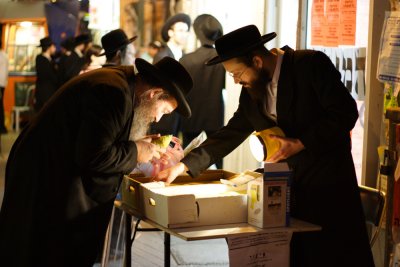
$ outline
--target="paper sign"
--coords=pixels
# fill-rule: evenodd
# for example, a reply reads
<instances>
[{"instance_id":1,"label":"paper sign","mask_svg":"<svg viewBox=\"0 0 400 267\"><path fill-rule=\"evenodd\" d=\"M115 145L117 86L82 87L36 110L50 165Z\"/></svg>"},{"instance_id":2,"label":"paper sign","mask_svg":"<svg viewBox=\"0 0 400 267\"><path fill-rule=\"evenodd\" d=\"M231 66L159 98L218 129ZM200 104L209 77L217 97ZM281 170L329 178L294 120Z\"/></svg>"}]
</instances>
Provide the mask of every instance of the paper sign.
<instances>
[{"instance_id":1,"label":"paper sign","mask_svg":"<svg viewBox=\"0 0 400 267\"><path fill-rule=\"evenodd\" d=\"M377 79L383 82L393 82L400 83L400 67L399 69L400 61L400 12L386 12L385 20L383 26L378 62L377 75Z\"/></svg>"},{"instance_id":2,"label":"paper sign","mask_svg":"<svg viewBox=\"0 0 400 267\"><path fill-rule=\"evenodd\" d=\"M278 230L277 231L265 233L249 235L227 238L229 253L229 257L230 267L259 267L264 266L289 267L290 243L292 232L291 230L282 231Z\"/></svg>"}]
</instances>

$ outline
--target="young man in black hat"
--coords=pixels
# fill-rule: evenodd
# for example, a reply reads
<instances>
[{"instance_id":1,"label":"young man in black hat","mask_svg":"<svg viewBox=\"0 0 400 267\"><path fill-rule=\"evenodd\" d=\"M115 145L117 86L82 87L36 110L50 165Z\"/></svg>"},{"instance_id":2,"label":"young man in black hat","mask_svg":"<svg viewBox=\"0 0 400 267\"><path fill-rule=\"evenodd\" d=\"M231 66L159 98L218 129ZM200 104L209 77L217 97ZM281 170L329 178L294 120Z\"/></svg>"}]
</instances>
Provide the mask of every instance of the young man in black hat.
<instances>
[{"instance_id":1,"label":"young man in black hat","mask_svg":"<svg viewBox=\"0 0 400 267\"><path fill-rule=\"evenodd\" d=\"M39 112L43 106L50 98L56 91L58 87L58 76L56 67L52 57L56 53L56 48L53 42L50 37L46 37L42 39L41 38L39 47L42 49L42 53L36 56L36 78L35 97L35 101L34 106L35 112Z\"/></svg>"},{"instance_id":2,"label":"young man in black hat","mask_svg":"<svg viewBox=\"0 0 400 267\"><path fill-rule=\"evenodd\" d=\"M193 52L185 55L180 59L180 63L186 68L193 78L194 86L187 98L192 110L192 116L189 118L181 118L180 128L183 136L183 146L185 147L204 130L209 136L219 129L224 125L224 105L222 92L225 87L225 70L221 64L217 64L212 66L206 66L204 62L217 55L214 46L214 41L223 35L223 31L222 26L216 18L208 14L201 14L193 21L193 28L196 35L202 46ZM217 168L222 169L222 159L219 159L216 163Z\"/></svg>"},{"instance_id":3,"label":"young man in black hat","mask_svg":"<svg viewBox=\"0 0 400 267\"><path fill-rule=\"evenodd\" d=\"M137 35L131 38L128 38L124 31L120 29L116 29L104 35L101 39L102 46L105 52L99 55L100 56L106 55L106 63L104 66L132 65L133 65L133 58L130 63L126 58L131 56L127 53L130 51L128 47L133 46L132 42L137 39Z\"/></svg>"},{"instance_id":4,"label":"young man in black hat","mask_svg":"<svg viewBox=\"0 0 400 267\"><path fill-rule=\"evenodd\" d=\"M74 42L74 48L69 56L65 60L65 61L59 64L59 85L61 86L72 78L78 75L81 71L85 63L84 55L89 48L92 44L92 37L88 34L82 34L75 37Z\"/></svg>"},{"instance_id":5,"label":"young man in black hat","mask_svg":"<svg viewBox=\"0 0 400 267\"><path fill-rule=\"evenodd\" d=\"M113 205L123 175L131 172L138 163L143 163L160 156L159 148L151 143L152 136L145 137L150 123L160 120L162 116L175 110L183 116L191 116L191 111L185 97L192 86L192 79L185 69L174 59L167 57L153 65L142 59L136 59L136 66L139 73L135 74L133 66L121 66L96 69L76 77L59 89L49 102L24 130L14 144L7 163L4 198L0 213L0 258L4 266L92 266L101 247L110 218Z\"/></svg>"},{"instance_id":6,"label":"young man in black hat","mask_svg":"<svg viewBox=\"0 0 400 267\"><path fill-rule=\"evenodd\" d=\"M291 266L312 267L316 266L343 267L369 267L374 265L367 235L365 222L351 152L350 132L356 123L358 116L356 103L342 83L340 75L328 57L320 51L302 50L295 51L286 46L269 50L264 47L265 43L274 38L276 34L272 33L261 36L256 26L250 25L227 34L216 40L215 44L218 55L207 62L208 65L222 63L227 72L232 76L235 82L243 85L237 110L226 126L210 137L199 147L195 149L174 167L159 173L156 179L172 182L178 174L186 170L195 177L216 160L225 156L237 147L254 131L259 131L276 126L282 129L287 137L273 137L280 142L281 148L270 158L270 162L286 161L293 171L292 183L291 216L322 226L322 231L309 233L295 233L292 240L291 259Z\"/></svg>"},{"instance_id":7,"label":"young man in black hat","mask_svg":"<svg viewBox=\"0 0 400 267\"><path fill-rule=\"evenodd\" d=\"M167 20L163 26L161 32L162 38L167 44L154 56L153 63L156 63L166 56L171 57L178 60L182 57L183 53L183 49L186 43L190 28L191 22L190 18L187 14L179 13L175 15L167 19ZM160 122L153 125L152 130L153 133L159 133L163 135L170 134L178 136L179 120L178 114L174 113L164 117Z\"/></svg>"}]
</instances>

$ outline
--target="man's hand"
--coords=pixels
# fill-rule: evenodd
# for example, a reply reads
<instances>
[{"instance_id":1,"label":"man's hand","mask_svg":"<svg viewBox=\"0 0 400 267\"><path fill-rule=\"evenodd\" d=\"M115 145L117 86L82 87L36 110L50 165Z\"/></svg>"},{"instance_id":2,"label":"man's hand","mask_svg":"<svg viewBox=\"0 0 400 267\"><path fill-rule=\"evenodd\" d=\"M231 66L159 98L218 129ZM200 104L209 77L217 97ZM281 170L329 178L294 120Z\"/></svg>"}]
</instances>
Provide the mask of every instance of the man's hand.
<instances>
[{"instance_id":1,"label":"man's hand","mask_svg":"<svg viewBox=\"0 0 400 267\"><path fill-rule=\"evenodd\" d=\"M270 162L275 163L273 162L278 162L281 160L286 159L291 156L296 154L303 150L305 148L301 141L298 139L283 137L275 135L270 135L271 139L275 139L280 142L281 146L279 150L266 161L266 162Z\"/></svg>"},{"instance_id":2,"label":"man's hand","mask_svg":"<svg viewBox=\"0 0 400 267\"><path fill-rule=\"evenodd\" d=\"M167 184L169 184L173 182L177 176L185 172L186 168L184 164L180 162L179 163L170 168L164 170L158 173L154 178L155 181L163 181Z\"/></svg>"},{"instance_id":3,"label":"man's hand","mask_svg":"<svg viewBox=\"0 0 400 267\"><path fill-rule=\"evenodd\" d=\"M160 158L161 153L163 153L159 147L159 146L155 145L151 143L152 137L153 136L148 136L136 141L135 141L137 148L138 153L137 156L137 161L138 163L142 163L149 162L153 157L158 158Z\"/></svg>"}]
</instances>

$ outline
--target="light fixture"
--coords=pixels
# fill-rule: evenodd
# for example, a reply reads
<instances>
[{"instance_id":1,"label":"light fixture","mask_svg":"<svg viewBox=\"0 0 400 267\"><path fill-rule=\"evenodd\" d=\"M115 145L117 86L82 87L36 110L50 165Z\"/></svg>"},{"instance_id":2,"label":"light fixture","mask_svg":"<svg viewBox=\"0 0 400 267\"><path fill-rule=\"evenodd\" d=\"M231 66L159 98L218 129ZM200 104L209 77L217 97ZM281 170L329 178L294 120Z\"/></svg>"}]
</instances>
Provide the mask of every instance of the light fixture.
<instances>
[{"instance_id":1,"label":"light fixture","mask_svg":"<svg viewBox=\"0 0 400 267\"><path fill-rule=\"evenodd\" d=\"M32 27L32 22L30 21L22 21L21 23L20 21L20 26L25 28L29 28Z\"/></svg>"},{"instance_id":2,"label":"light fixture","mask_svg":"<svg viewBox=\"0 0 400 267\"><path fill-rule=\"evenodd\" d=\"M283 132L280 128L275 126L276 127L269 128L258 132L254 132L249 139L250 149L252 154L257 161L262 162L267 160L280 149L280 143L278 140L270 138L270 135L285 136Z\"/></svg>"}]
</instances>

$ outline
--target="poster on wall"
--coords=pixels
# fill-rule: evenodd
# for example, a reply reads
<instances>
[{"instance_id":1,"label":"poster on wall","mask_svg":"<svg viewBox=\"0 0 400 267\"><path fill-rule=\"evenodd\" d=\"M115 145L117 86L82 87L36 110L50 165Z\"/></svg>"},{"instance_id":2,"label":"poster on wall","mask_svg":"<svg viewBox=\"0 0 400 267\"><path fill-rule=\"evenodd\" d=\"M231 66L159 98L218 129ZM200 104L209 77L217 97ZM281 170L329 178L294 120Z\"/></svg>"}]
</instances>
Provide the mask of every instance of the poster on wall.
<instances>
[{"instance_id":1,"label":"poster on wall","mask_svg":"<svg viewBox=\"0 0 400 267\"><path fill-rule=\"evenodd\" d=\"M341 0L340 5L340 22L339 27L340 37L340 41L339 41L341 45L355 45L356 39L355 37L356 33L356 22L357 4L357 0Z\"/></svg>"},{"instance_id":2,"label":"poster on wall","mask_svg":"<svg viewBox=\"0 0 400 267\"><path fill-rule=\"evenodd\" d=\"M385 13L385 18L381 35L380 48L378 58L377 79L382 82L391 82L400 83L400 71L399 67L400 63L400 12L391 12L389 11Z\"/></svg>"},{"instance_id":3,"label":"poster on wall","mask_svg":"<svg viewBox=\"0 0 400 267\"><path fill-rule=\"evenodd\" d=\"M314 46L337 47L340 45L355 45L356 39L356 26L357 4L357 0L315 0L312 2L311 13L311 45Z\"/></svg>"},{"instance_id":4,"label":"poster on wall","mask_svg":"<svg viewBox=\"0 0 400 267\"><path fill-rule=\"evenodd\" d=\"M325 11L326 25L326 34L324 39L324 43L323 45L327 47L337 47L339 44L339 13L340 1L336 0L327 0L326 5Z\"/></svg>"},{"instance_id":5,"label":"poster on wall","mask_svg":"<svg viewBox=\"0 0 400 267\"><path fill-rule=\"evenodd\" d=\"M314 46L321 46L324 44L325 28L326 30L325 23L325 13L324 6L325 0L314 0L313 2L311 14L311 45Z\"/></svg>"}]
</instances>

